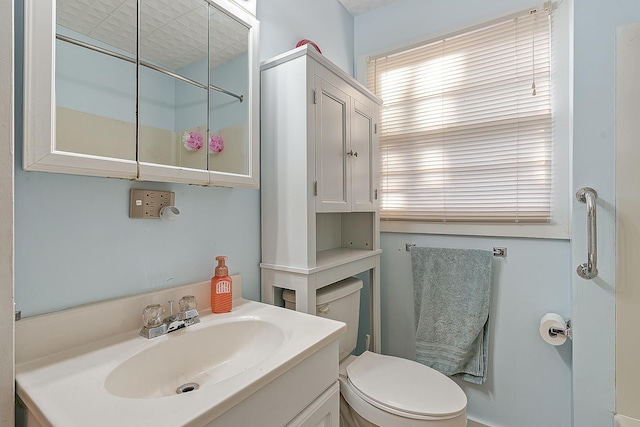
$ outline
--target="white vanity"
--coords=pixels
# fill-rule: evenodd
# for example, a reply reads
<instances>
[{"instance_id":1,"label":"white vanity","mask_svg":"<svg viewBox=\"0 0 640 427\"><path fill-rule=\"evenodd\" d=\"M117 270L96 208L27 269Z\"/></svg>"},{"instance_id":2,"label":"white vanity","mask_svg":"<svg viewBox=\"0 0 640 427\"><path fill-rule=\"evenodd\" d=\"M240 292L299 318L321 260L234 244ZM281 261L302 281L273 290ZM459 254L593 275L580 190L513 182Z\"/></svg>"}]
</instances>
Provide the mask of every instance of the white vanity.
<instances>
[{"instance_id":1,"label":"white vanity","mask_svg":"<svg viewBox=\"0 0 640 427\"><path fill-rule=\"evenodd\" d=\"M28 427L77 425L106 426L126 425L147 426L302 426L306 427L339 426L338 340L347 328L344 324L236 297L232 313L211 314L207 306L210 282L200 283L107 301L21 320L16 323L16 374L17 394L27 408L26 423ZM201 323L152 339L139 336L142 308L149 304L177 300L184 295L195 295L201 306ZM176 390L182 383L199 383L198 389L177 395ZM241 295L241 277L234 276L234 295Z\"/></svg>"}]
</instances>

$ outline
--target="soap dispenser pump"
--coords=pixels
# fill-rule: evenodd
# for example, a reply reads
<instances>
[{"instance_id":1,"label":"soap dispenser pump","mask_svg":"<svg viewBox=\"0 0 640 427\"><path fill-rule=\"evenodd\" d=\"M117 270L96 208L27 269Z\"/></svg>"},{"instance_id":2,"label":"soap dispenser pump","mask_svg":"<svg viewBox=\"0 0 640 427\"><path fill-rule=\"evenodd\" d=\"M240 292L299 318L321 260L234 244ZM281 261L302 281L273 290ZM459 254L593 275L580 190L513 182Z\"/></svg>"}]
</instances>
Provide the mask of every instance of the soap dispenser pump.
<instances>
[{"instance_id":1,"label":"soap dispenser pump","mask_svg":"<svg viewBox=\"0 0 640 427\"><path fill-rule=\"evenodd\" d=\"M228 268L225 264L227 257L225 256L218 256L214 259L219 263L215 269L215 274L211 279L211 309L213 313L226 313L232 311L232 280L228 273Z\"/></svg>"}]
</instances>

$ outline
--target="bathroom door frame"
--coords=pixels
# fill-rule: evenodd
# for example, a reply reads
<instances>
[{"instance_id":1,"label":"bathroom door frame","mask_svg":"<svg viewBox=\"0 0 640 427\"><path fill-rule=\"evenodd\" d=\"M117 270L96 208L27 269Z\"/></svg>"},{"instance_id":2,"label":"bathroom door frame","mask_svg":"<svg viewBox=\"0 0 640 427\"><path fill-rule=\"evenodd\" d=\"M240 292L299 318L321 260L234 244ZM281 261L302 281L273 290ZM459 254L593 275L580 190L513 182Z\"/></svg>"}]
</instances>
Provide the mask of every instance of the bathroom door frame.
<instances>
[{"instance_id":1,"label":"bathroom door frame","mask_svg":"<svg viewBox=\"0 0 640 427\"><path fill-rule=\"evenodd\" d=\"M15 373L14 352L14 153L14 1L0 1L0 51L3 55L0 59L0 362L0 420L0 426L14 426ZM12 363L5 363L8 359Z\"/></svg>"},{"instance_id":2,"label":"bathroom door frame","mask_svg":"<svg viewBox=\"0 0 640 427\"><path fill-rule=\"evenodd\" d=\"M587 260L586 205L578 202L574 194L569 195L572 200L571 262L573 339L572 343L573 425L577 427L612 427L615 411L616 335L616 190L615 185L616 111L616 28L622 24L640 20L640 3L616 0L605 6L597 0L568 0L573 10L573 89L572 97L573 193L586 185L597 190L597 259L598 277L591 280L582 279L575 272L578 265Z\"/></svg>"}]
</instances>

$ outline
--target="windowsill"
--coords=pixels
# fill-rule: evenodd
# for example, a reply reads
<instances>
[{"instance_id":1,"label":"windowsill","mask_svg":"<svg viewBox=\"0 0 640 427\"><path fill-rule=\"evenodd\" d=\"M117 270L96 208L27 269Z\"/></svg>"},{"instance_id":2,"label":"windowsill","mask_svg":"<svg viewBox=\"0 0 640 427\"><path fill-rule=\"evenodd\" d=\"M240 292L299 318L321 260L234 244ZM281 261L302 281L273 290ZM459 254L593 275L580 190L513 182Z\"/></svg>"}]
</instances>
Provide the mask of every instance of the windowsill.
<instances>
[{"instance_id":1,"label":"windowsill","mask_svg":"<svg viewBox=\"0 0 640 427\"><path fill-rule=\"evenodd\" d=\"M557 224L524 224L520 225L512 224L470 224L448 223L449 224L422 223L407 221L389 221L381 220L380 225L380 232L387 232L417 234L427 234L450 235L504 237L534 238L545 239L556 239L569 240L570 236L570 231L568 225Z\"/></svg>"}]
</instances>

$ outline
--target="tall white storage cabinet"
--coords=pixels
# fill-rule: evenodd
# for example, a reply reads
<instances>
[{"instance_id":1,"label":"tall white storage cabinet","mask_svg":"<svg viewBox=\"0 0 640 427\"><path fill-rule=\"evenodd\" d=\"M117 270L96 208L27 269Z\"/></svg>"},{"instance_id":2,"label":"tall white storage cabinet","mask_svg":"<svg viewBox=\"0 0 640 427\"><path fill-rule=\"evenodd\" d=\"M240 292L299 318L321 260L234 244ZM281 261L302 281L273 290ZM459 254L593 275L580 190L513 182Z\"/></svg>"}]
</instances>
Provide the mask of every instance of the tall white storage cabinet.
<instances>
[{"instance_id":1,"label":"tall white storage cabinet","mask_svg":"<svg viewBox=\"0 0 640 427\"><path fill-rule=\"evenodd\" d=\"M362 272L370 272L373 349L380 352L380 277L379 212L378 201L379 161L377 121L381 100L307 44L263 63L261 67L261 124L262 284L262 301L273 304L276 288L296 290L296 310L315 314L317 289Z\"/></svg>"}]
</instances>

